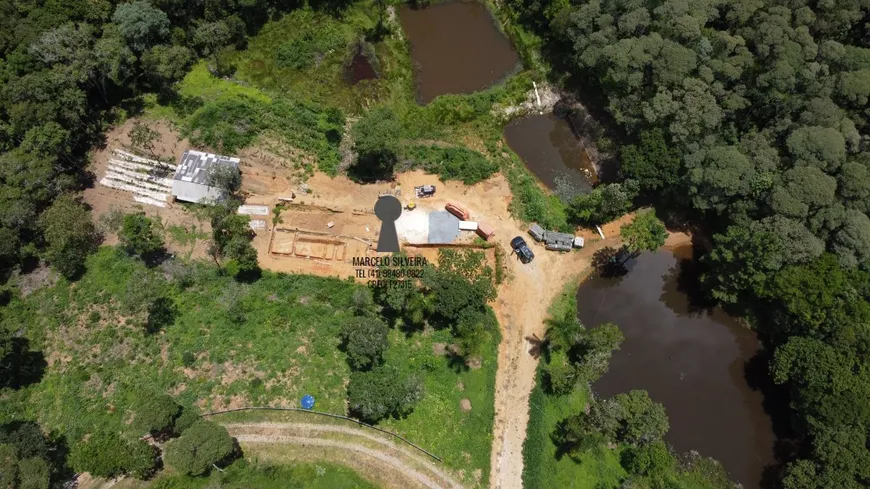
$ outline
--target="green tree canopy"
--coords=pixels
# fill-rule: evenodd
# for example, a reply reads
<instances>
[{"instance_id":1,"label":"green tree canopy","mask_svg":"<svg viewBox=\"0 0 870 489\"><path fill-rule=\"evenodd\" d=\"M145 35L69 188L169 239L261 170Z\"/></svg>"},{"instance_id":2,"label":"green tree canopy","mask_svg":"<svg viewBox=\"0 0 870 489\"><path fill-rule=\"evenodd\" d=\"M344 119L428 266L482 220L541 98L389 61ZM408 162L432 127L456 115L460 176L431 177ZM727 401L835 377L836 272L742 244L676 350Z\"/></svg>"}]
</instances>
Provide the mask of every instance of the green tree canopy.
<instances>
[{"instance_id":1,"label":"green tree canopy","mask_svg":"<svg viewBox=\"0 0 870 489\"><path fill-rule=\"evenodd\" d=\"M158 252L162 250L164 246L163 238L158 233L154 221L143 214L129 214L124 217L122 227L119 236L122 245L129 253L140 256L150 255Z\"/></svg>"},{"instance_id":2,"label":"green tree canopy","mask_svg":"<svg viewBox=\"0 0 870 489\"><path fill-rule=\"evenodd\" d=\"M136 0L128 3L122 3L117 6L111 20L118 26L120 34L127 40L130 47L139 54L166 39L169 34L170 23L167 14L144 0Z\"/></svg>"},{"instance_id":3,"label":"green tree canopy","mask_svg":"<svg viewBox=\"0 0 870 489\"><path fill-rule=\"evenodd\" d=\"M99 237L86 208L80 204L74 196L69 193L60 197L41 215L40 222L47 245L45 257L60 273L68 277L73 277L83 270L86 258L97 246Z\"/></svg>"},{"instance_id":4,"label":"green tree canopy","mask_svg":"<svg viewBox=\"0 0 870 489\"><path fill-rule=\"evenodd\" d=\"M638 253L642 251L654 251L663 246L668 235L664 225L655 215L654 211L644 211L638 213L631 223L626 224L621 227L620 232L622 237L626 242L627 249L633 253Z\"/></svg>"},{"instance_id":5,"label":"green tree canopy","mask_svg":"<svg viewBox=\"0 0 870 489\"><path fill-rule=\"evenodd\" d=\"M195 476L206 474L211 470L212 466L227 460L234 453L235 447L234 440L223 426L207 421L198 421L183 432L182 436L167 443L164 456L167 464L182 473Z\"/></svg>"},{"instance_id":6,"label":"green tree canopy","mask_svg":"<svg viewBox=\"0 0 870 489\"><path fill-rule=\"evenodd\" d=\"M375 423L390 416L401 417L409 414L424 395L422 383L415 377L403 372L392 366L387 365L374 368L370 371L352 372L348 389L348 397L350 412L364 421L371 423Z\"/></svg>"},{"instance_id":7,"label":"green tree canopy","mask_svg":"<svg viewBox=\"0 0 870 489\"><path fill-rule=\"evenodd\" d=\"M340 336L344 344L345 349L348 355L348 360L352 368L359 370L368 369L381 363L383 354L389 347L388 335L389 329L386 324L377 317L367 316L362 316L342 325Z\"/></svg>"},{"instance_id":8,"label":"green tree canopy","mask_svg":"<svg viewBox=\"0 0 870 489\"><path fill-rule=\"evenodd\" d=\"M80 441L73 446L70 452L69 462L73 469L79 472L87 472L99 477L109 478L125 474L129 474L138 478L145 478L153 471L156 465L156 455L154 449L143 440L125 441L117 433L98 431L89 435L86 439Z\"/></svg>"}]
</instances>

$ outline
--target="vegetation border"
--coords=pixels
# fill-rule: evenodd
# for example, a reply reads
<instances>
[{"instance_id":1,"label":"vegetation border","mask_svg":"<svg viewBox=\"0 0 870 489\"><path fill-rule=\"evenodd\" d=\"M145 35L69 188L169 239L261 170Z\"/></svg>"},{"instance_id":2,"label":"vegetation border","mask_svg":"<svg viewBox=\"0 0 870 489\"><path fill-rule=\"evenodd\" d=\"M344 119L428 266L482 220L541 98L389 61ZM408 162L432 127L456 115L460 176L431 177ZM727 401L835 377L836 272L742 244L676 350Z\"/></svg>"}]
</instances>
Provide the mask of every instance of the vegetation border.
<instances>
[{"instance_id":1,"label":"vegetation border","mask_svg":"<svg viewBox=\"0 0 870 489\"><path fill-rule=\"evenodd\" d=\"M401 440L411 446L443 464L443 460L438 456L415 444L402 436L387 430L374 426L353 418L336 414L299 408L261 407L243 407L238 408L209 412L201 414L201 417L211 416L229 413L255 410L264 411L280 411L303 412L339 419L350 421L362 426L390 435Z\"/></svg>"}]
</instances>

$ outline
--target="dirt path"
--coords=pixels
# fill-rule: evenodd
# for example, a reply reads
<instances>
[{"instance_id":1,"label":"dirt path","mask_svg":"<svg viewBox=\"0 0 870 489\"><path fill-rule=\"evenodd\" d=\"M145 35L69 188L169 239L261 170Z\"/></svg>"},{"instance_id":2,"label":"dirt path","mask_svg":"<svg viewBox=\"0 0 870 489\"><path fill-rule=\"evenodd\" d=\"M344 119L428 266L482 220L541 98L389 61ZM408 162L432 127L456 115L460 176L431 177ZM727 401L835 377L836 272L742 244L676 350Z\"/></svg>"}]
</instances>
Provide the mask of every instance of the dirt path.
<instances>
[{"instance_id":1,"label":"dirt path","mask_svg":"<svg viewBox=\"0 0 870 489\"><path fill-rule=\"evenodd\" d=\"M501 326L503 338L499 350L498 369L496 378L494 438L491 460L490 487L501 489L521 489L523 466L522 450L529 418L529 396L534 385L538 359L530 353L534 342L544 337L547 309L567 283L588 272L593 251L605 246L618 244L618 239L611 238L605 241L598 240L590 243L582 250L565 254L546 251L540 245L530 243L537 258L529 265L523 265L518 261L510 259L509 268L514 277L500 288L497 303L493 305Z\"/></svg>"},{"instance_id":2,"label":"dirt path","mask_svg":"<svg viewBox=\"0 0 870 489\"><path fill-rule=\"evenodd\" d=\"M330 424L298 423L235 423L223 424L242 445L265 445L272 444L301 446L307 452L319 448L342 454L341 461L363 474L379 474L375 478L386 487L404 488L411 487L434 489L463 489L462 485L440 468L435 461L428 460L386 438L364 429ZM268 454L254 450L259 458L269 458ZM288 451L282 451L282 455L289 455Z\"/></svg>"}]
</instances>

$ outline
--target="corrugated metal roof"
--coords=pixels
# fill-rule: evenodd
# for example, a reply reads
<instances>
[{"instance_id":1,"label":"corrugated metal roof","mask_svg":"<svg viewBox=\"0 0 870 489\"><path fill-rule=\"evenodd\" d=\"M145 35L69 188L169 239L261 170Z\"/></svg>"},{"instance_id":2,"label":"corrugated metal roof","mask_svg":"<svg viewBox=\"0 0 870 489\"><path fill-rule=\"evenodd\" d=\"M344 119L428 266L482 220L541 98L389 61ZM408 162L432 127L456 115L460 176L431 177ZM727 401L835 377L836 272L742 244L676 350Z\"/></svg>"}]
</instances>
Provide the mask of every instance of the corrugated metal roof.
<instances>
[{"instance_id":1,"label":"corrugated metal roof","mask_svg":"<svg viewBox=\"0 0 870 489\"><path fill-rule=\"evenodd\" d=\"M183 155L175 173L174 180L176 180L198 184L207 185L207 177L209 169L215 165L229 165L238 168L240 162L239 158L218 155L192 150L187 150Z\"/></svg>"}]
</instances>

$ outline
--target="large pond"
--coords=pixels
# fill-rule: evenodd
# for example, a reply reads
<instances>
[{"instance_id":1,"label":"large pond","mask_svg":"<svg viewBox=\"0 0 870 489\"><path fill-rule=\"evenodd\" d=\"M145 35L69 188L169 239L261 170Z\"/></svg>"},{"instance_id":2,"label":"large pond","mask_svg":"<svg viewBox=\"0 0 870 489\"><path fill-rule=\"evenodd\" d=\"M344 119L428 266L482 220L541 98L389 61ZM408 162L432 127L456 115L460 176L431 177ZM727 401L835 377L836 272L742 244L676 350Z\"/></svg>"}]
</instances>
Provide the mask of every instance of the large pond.
<instances>
[{"instance_id":1,"label":"large pond","mask_svg":"<svg viewBox=\"0 0 870 489\"><path fill-rule=\"evenodd\" d=\"M419 103L427 104L440 94L470 93L487 87L514 71L519 66L520 60L510 42L498 28L492 15L485 6L478 2L462 0L436 4L423 8L416 8L406 5L399 9L400 21L410 44L417 82Z\"/></svg>"},{"instance_id":2,"label":"large pond","mask_svg":"<svg viewBox=\"0 0 870 489\"><path fill-rule=\"evenodd\" d=\"M529 170L547 187L561 194L564 187L571 190L567 193L585 192L589 191L596 178L596 172L583 146L567 121L553 114L527 116L513 121L506 126L504 133L507 143L520 157Z\"/></svg>"},{"instance_id":3,"label":"large pond","mask_svg":"<svg viewBox=\"0 0 870 489\"><path fill-rule=\"evenodd\" d=\"M646 389L653 400L665 405L670 422L667 440L680 452L694 450L720 461L733 479L742 483L745 489L760 488L763 469L774 460L774 437L772 419L764 412L762 393L749 387L764 373L751 374L760 343L754 333L742 327L721 311L699 310L690 306L688 296L678 289L681 268L690 261L681 261L669 250L645 254L631 264L629 274L617 279L593 278L581 285L577 295L579 318L585 325L594 326L604 322L614 322L623 332L626 338L620 350L614 353L608 373L592 386L597 395L607 397L634 389ZM680 256L690 254L690 250L680 250Z\"/></svg>"}]
</instances>

